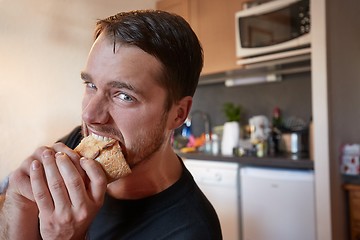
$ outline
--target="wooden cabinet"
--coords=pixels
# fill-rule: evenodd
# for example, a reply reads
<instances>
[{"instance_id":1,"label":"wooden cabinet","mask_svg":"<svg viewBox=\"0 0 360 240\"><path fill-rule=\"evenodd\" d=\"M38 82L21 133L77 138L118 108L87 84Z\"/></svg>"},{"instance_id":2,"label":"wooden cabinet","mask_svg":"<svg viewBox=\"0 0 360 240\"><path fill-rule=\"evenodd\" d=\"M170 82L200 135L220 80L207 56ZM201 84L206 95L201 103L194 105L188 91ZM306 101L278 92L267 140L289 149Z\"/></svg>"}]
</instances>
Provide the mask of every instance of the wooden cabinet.
<instances>
[{"instance_id":1,"label":"wooden cabinet","mask_svg":"<svg viewBox=\"0 0 360 240\"><path fill-rule=\"evenodd\" d=\"M191 0L159 0L161 1L157 1L156 6L157 9L167 11L173 13L175 13L181 16L190 23L190 17L189 19L190 12L190 8Z\"/></svg>"},{"instance_id":2,"label":"wooden cabinet","mask_svg":"<svg viewBox=\"0 0 360 240\"><path fill-rule=\"evenodd\" d=\"M218 0L159 0L156 5L157 9L168 11L178 14L184 17L190 24L200 40L204 51L204 67L202 73L202 75L220 72L233 69L237 67L236 63L235 42L235 12L240 10L242 5L242 1L236 0L229 0L225 2Z\"/></svg>"},{"instance_id":3,"label":"wooden cabinet","mask_svg":"<svg viewBox=\"0 0 360 240\"><path fill-rule=\"evenodd\" d=\"M345 188L348 192L348 197L349 215L350 229L351 235L351 240L360 240L360 185L355 185L349 184L345 186Z\"/></svg>"}]
</instances>

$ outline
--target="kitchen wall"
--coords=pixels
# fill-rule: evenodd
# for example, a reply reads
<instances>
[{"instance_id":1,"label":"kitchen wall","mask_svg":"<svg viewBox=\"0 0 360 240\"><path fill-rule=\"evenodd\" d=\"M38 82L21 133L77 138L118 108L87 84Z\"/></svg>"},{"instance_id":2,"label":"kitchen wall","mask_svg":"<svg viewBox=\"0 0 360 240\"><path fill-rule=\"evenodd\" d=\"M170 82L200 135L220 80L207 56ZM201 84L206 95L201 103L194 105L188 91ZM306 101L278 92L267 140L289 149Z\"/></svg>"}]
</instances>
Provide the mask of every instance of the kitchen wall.
<instances>
[{"instance_id":1,"label":"kitchen wall","mask_svg":"<svg viewBox=\"0 0 360 240\"><path fill-rule=\"evenodd\" d=\"M0 180L19 165L22 160L33 152L36 147L44 144L49 145L80 123L81 115L81 102L83 87L79 75L85 62L90 47L92 43L93 29L96 20L123 10L150 8L155 8L155 0L142 1L138 0L115 1L107 0L79 0L75 1L41 0L15 0L0 0L0 120L1 137L0 142Z\"/></svg>"},{"instance_id":2,"label":"kitchen wall","mask_svg":"<svg viewBox=\"0 0 360 240\"><path fill-rule=\"evenodd\" d=\"M192 111L198 110L202 110L210 114L211 126L222 125L226 120L222 107L223 103L228 102L233 102L242 106L244 111L243 124L247 124L248 118L257 115L264 115L271 118L273 108L277 106L282 110L284 118L293 117L297 117L309 122L311 117L311 78L310 73L304 73L300 74L284 76L283 80L279 82L232 87L226 87L223 83L211 85L200 85L197 90L194 99ZM196 122L195 125L201 128L201 123Z\"/></svg>"}]
</instances>

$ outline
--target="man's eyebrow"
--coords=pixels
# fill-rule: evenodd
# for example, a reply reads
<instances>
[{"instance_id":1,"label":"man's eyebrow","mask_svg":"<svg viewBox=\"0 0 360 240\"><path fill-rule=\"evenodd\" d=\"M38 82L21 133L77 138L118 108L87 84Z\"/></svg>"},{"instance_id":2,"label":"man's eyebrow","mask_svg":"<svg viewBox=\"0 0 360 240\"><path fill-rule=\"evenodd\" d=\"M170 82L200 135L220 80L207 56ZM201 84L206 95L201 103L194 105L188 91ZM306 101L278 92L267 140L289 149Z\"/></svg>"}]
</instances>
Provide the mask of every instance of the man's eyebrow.
<instances>
[{"instance_id":1,"label":"man's eyebrow","mask_svg":"<svg viewBox=\"0 0 360 240\"><path fill-rule=\"evenodd\" d=\"M91 76L85 72L82 71L80 74L82 80L91 80Z\"/></svg>"},{"instance_id":2,"label":"man's eyebrow","mask_svg":"<svg viewBox=\"0 0 360 240\"><path fill-rule=\"evenodd\" d=\"M136 93L137 93L141 92L132 85L125 82L119 81L112 81L107 84L107 85L111 86L113 88L117 88L121 89L124 88L132 91Z\"/></svg>"},{"instance_id":3,"label":"man's eyebrow","mask_svg":"<svg viewBox=\"0 0 360 240\"><path fill-rule=\"evenodd\" d=\"M123 89L127 89L134 92L135 93L141 93L141 91L140 91L132 85L128 83L121 81L111 81L107 83L107 85L113 88ZM87 73L82 71L80 74L82 80L87 81L92 81L92 79L91 75Z\"/></svg>"}]
</instances>

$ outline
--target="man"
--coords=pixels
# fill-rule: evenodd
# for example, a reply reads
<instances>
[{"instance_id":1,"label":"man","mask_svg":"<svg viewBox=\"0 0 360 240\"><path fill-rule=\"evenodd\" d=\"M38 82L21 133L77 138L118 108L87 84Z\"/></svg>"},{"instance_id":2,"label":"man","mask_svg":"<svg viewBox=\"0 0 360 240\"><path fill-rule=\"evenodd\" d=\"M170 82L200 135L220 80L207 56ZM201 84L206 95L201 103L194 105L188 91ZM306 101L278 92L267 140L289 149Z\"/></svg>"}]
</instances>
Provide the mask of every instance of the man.
<instances>
[{"instance_id":1,"label":"man","mask_svg":"<svg viewBox=\"0 0 360 240\"><path fill-rule=\"evenodd\" d=\"M83 123L81 130L84 135L94 134L115 139L119 141L127 161L132 169L132 174L110 183L106 183L106 177L100 165L95 161L82 158L72 150L81 140L80 127L76 129L66 137L51 147L41 147L10 175L5 201L1 216L3 234L5 239L179 239L222 239L220 225L214 209L196 185L190 174L172 148L170 139L173 131L181 125L188 115L192 104L192 99L203 64L202 49L196 36L187 23L181 17L164 12L150 10L121 13L98 22L95 32L95 40L89 54L85 69L80 74L85 86L82 117Z\"/></svg>"}]
</instances>

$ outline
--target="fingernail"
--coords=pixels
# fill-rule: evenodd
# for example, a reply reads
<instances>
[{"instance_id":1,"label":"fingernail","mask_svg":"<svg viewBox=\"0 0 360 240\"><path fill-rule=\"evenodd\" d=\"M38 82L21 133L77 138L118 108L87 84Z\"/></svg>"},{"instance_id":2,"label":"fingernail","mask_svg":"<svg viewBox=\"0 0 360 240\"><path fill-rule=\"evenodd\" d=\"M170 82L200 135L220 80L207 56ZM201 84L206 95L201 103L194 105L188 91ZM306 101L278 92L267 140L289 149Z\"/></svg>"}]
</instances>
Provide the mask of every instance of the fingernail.
<instances>
[{"instance_id":1,"label":"fingernail","mask_svg":"<svg viewBox=\"0 0 360 240\"><path fill-rule=\"evenodd\" d=\"M55 157L57 157L65 155L63 152L57 152L55 155Z\"/></svg>"},{"instance_id":2,"label":"fingernail","mask_svg":"<svg viewBox=\"0 0 360 240\"><path fill-rule=\"evenodd\" d=\"M35 161L32 162L31 166L33 171L34 171L38 170L41 166L40 162L35 160Z\"/></svg>"},{"instance_id":3,"label":"fingernail","mask_svg":"<svg viewBox=\"0 0 360 240\"><path fill-rule=\"evenodd\" d=\"M85 157L81 157L80 160L80 164L84 163L86 160L86 158Z\"/></svg>"},{"instance_id":4,"label":"fingernail","mask_svg":"<svg viewBox=\"0 0 360 240\"><path fill-rule=\"evenodd\" d=\"M49 150L45 150L43 153L43 157L46 158L53 156L53 151Z\"/></svg>"}]
</instances>

